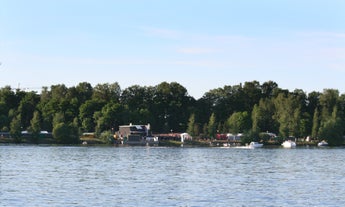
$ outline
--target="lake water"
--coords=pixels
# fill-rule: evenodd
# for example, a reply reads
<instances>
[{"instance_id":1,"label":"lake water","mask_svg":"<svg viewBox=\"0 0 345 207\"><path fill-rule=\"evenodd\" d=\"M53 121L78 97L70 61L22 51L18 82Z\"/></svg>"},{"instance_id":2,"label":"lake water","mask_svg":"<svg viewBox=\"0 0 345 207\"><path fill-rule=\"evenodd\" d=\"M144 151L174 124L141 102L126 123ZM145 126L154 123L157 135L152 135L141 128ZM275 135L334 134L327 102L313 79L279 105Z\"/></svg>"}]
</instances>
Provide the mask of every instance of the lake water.
<instances>
[{"instance_id":1,"label":"lake water","mask_svg":"<svg viewBox=\"0 0 345 207\"><path fill-rule=\"evenodd\" d=\"M317 206L345 206L345 148L336 148L258 149L186 148L134 147L53 147L31 146L0 146L0 206L65 206L177 206Z\"/></svg>"}]
</instances>

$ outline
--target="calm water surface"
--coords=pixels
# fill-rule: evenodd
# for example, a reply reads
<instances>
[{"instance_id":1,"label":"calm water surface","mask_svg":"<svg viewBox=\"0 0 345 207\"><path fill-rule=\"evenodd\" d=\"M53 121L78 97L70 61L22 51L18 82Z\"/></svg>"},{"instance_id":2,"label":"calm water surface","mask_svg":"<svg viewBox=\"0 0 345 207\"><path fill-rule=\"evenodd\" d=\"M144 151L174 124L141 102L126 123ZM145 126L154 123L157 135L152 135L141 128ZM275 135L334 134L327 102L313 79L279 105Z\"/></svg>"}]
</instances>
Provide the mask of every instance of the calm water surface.
<instances>
[{"instance_id":1,"label":"calm water surface","mask_svg":"<svg viewBox=\"0 0 345 207\"><path fill-rule=\"evenodd\" d=\"M253 150L239 149L205 148L115 147L51 147L29 146L0 146L0 206L124 206L276 206L345 206L345 148L336 148L258 149Z\"/></svg>"}]
</instances>

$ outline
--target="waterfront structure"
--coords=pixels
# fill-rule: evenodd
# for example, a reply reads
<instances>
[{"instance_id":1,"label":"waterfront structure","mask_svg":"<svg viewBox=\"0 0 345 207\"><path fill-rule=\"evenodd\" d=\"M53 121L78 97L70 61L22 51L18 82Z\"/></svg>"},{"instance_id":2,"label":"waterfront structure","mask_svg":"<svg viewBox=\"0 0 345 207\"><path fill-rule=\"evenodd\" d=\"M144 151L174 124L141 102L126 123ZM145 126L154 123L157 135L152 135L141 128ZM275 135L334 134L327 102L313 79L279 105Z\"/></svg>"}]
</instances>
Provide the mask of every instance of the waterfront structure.
<instances>
[{"instance_id":1,"label":"waterfront structure","mask_svg":"<svg viewBox=\"0 0 345 207\"><path fill-rule=\"evenodd\" d=\"M130 124L128 125L123 125L119 126L119 130L120 131L116 132L115 136L122 144L135 145L147 145L158 144L159 140L158 141L158 137L153 137L150 128L150 124L144 125L136 125Z\"/></svg>"}]
</instances>

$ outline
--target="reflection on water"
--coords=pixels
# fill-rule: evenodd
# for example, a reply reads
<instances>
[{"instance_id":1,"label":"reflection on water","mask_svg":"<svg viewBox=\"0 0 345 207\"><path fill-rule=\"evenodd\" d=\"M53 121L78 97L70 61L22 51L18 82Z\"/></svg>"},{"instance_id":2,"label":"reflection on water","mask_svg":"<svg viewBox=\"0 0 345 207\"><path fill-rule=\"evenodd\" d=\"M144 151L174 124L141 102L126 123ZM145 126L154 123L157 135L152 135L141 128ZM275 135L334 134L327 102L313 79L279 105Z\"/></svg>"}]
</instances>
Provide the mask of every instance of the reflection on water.
<instances>
[{"instance_id":1,"label":"reflection on water","mask_svg":"<svg viewBox=\"0 0 345 207\"><path fill-rule=\"evenodd\" d=\"M345 149L339 148L333 148L322 149L316 148L278 149L257 149L253 150L210 148L183 148L127 147L120 148L112 147L49 147L27 146L0 146L0 206L343 206L345 202L345 188L344 167Z\"/></svg>"}]
</instances>

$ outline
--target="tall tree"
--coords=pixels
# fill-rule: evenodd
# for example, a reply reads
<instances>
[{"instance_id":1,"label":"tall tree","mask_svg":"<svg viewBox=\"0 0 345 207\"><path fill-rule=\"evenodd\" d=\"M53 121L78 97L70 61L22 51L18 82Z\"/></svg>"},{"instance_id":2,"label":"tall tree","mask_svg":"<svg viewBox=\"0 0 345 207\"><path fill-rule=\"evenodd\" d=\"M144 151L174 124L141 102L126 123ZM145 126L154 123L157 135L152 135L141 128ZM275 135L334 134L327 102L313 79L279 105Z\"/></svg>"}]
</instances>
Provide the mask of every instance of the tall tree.
<instances>
[{"instance_id":1,"label":"tall tree","mask_svg":"<svg viewBox=\"0 0 345 207\"><path fill-rule=\"evenodd\" d=\"M64 123L58 123L58 124L54 126L53 133L54 138L56 139L58 143L63 144L78 144L79 142L78 130L75 125L74 126L71 122L70 124Z\"/></svg>"},{"instance_id":2,"label":"tall tree","mask_svg":"<svg viewBox=\"0 0 345 207\"><path fill-rule=\"evenodd\" d=\"M154 97L152 87L142 87L138 85L134 85L134 86L129 87L124 90L123 91L121 95L120 103L125 106L128 107L130 113L129 114L129 118L130 122L140 124L144 124L151 123L155 126L154 120L154 116L152 115L151 108L150 109L152 102L153 104L153 97Z\"/></svg>"},{"instance_id":3,"label":"tall tree","mask_svg":"<svg viewBox=\"0 0 345 207\"><path fill-rule=\"evenodd\" d=\"M26 93L25 96L21 99L19 107L18 106L18 111L21 115L22 122L22 126L24 129L28 129L26 128L30 127L30 122L36 109L36 105L38 104L40 98L39 97L35 92L28 92L30 93Z\"/></svg>"},{"instance_id":4,"label":"tall tree","mask_svg":"<svg viewBox=\"0 0 345 207\"><path fill-rule=\"evenodd\" d=\"M100 111L102 110L103 105L100 101L92 99L93 100L88 100L80 106L79 111L79 119L81 123L81 125L82 131L87 132L91 132L95 130L95 123L94 116L95 112Z\"/></svg>"},{"instance_id":5,"label":"tall tree","mask_svg":"<svg viewBox=\"0 0 345 207\"><path fill-rule=\"evenodd\" d=\"M117 128L120 124L127 123L128 123L128 120L126 120L128 110L122 105L118 103L110 102L103 107L100 113L96 113L95 112L94 117L96 124L96 132L99 133L106 130L110 130L113 128Z\"/></svg>"},{"instance_id":6,"label":"tall tree","mask_svg":"<svg viewBox=\"0 0 345 207\"><path fill-rule=\"evenodd\" d=\"M344 140L343 138L344 126L344 122L338 117L337 112L338 114L337 107L335 106L332 113L331 118L326 121L321 125L319 133L320 138L326 140L330 146L338 146L342 144L343 144Z\"/></svg>"},{"instance_id":7,"label":"tall tree","mask_svg":"<svg viewBox=\"0 0 345 207\"><path fill-rule=\"evenodd\" d=\"M256 132L260 132L261 130L260 125L259 127L260 123L261 113L259 108L257 104L255 105L254 106L252 112L252 131Z\"/></svg>"},{"instance_id":8,"label":"tall tree","mask_svg":"<svg viewBox=\"0 0 345 207\"><path fill-rule=\"evenodd\" d=\"M107 83L103 84L98 84L94 87L93 92L92 99L93 99L107 103L112 102L118 103L120 99L121 91L120 85L116 82L111 84Z\"/></svg>"},{"instance_id":9,"label":"tall tree","mask_svg":"<svg viewBox=\"0 0 345 207\"><path fill-rule=\"evenodd\" d=\"M10 133L12 138L14 138L14 140L16 143L20 143L22 139L21 132L22 131L21 118L20 114L19 114L13 118L10 125Z\"/></svg>"},{"instance_id":10,"label":"tall tree","mask_svg":"<svg viewBox=\"0 0 345 207\"><path fill-rule=\"evenodd\" d=\"M213 112L209 119L209 121L207 127L208 136L211 138L214 138L216 133L217 124L216 122L216 118L214 113Z\"/></svg>"},{"instance_id":11,"label":"tall tree","mask_svg":"<svg viewBox=\"0 0 345 207\"><path fill-rule=\"evenodd\" d=\"M6 104L4 101L0 101L0 131L8 131L9 124L8 111Z\"/></svg>"},{"instance_id":12,"label":"tall tree","mask_svg":"<svg viewBox=\"0 0 345 207\"><path fill-rule=\"evenodd\" d=\"M28 131L31 133L33 143L38 143L41 130L41 126L40 121L41 123L40 116L40 115L38 111L35 111L33 117L30 122L31 125L30 126Z\"/></svg>"},{"instance_id":13,"label":"tall tree","mask_svg":"<svg viewBox=\"0 0 345 207\"><path fill-rule=\"evenodd\" d=\"M230 132L235 134L246 131L250 130L251 126L251 121L249 113L246 111L244 112L236 112L234 113L228 118L227 123L230 129Z\"/></svg>"},{"instance_id":14,"label":"tall tree","mask_svg":"<svg viewBox=\"0 0 345 207\"><path fill-rule=\"evenodd\" d=\"M252 130L258 132L267 132L267 131L271 132L278 133L278 122L274 119L273 119L275 112L275 107L274 103L272 99L264 98L266 99L261 99L258 104L257 104L253 107L252 116Z\"/></svg>"},{"instance_id":15,"label":"tall tree","mask_svg":"<svg viewBox=\"0 0 345 207\"><path fill-rule=\"evenodd\" d=\"M156 118L156 122L158 131L168 132L172 130L176 132L180 132L185 131L187 127L186 124L188 121L191 103L192 103L192 98L188 95L187 91L184 87L179 84L175 82L169 83L163 82L156 86L153 100L153 104L151 105L150 110Z\"/></svg>"},{"instance_id":16,"label":"tall tree","mask_svg":"<svg viewBox=\"0 0 345 207\"><path fill-rule=\"evenodd\" d=\"M330 118L334 108L337 104L339 96L339 91L334 89L325 89L321 95L320 96L320 100L319 98L321 109L321 121L322 123L327 121Z\"/></svg>"},{"instance_id":17,"label":"tall tree","mask_svg":"<svg viewBox=\"0 0 345 207\"><path fill-rule=\"evenodd\" d=\"M10 86L4 86L6 87L0 89L0 130L7 131L8 131L10 127L10 123L12 119L13 118L8 116L10 111L11 110L17 110L19 103L19 101L16 95Z\"/></svg>"},{"instance_id":18,"label":"tall tree","mask_svg":"<svg viewBox=\"0 0 345 207\"><path fill-rule=\"evenodd\" d=\"M279 132L282 137L296 136L300 136L299 126L301 118L301 108L300 103L294 96L290 94L286 95L284 93L281 93L275 98L274 102L276 110L274 117L278 122L279 124Z\"/></svg>"},{"instance_id":19,"label":"tall tree","mask_svg":"<svg viewBox=\"0 0 345 207\"><path fill-rule=\"evenodd\" d=\"M319 111L320 111L319 99L321 94L320 92L316 92L314 91L308 94L306 102L307 102L307 113L310 113L308 114L313 115L316 109Z\"/></svg>"},{"instance_id":20,"label":"tall tree","mask_svg":"<svg viewBox=\"0 0 345 207\"><path fill-rule=\"evenodd\" d=\"M63 144L78 144L79 142L79 136L77 123L76 119L74 122L66 122L65 119L64 114L65 113L59 112L55 114L53 121L53 136L58 143Z\"/></svg>"},{"instance_id":21,"label":"tall tree","mask_svg":"<svg viewBox=\"0 0 345 207\"><path fill-rule=\"evenodd\" d=\"M49 88L51 88L51 98L57 100L64 100L67 94L68 90L68 88L63 84L59 84L57 85L53 85Z\"/></svg>"},{"instance_id":22,"label":"tall tree","mask_svg":"<svg viewBox=\"0 0 345 207\"><path fill-rule=\"evenodd\" d=\"M319 116L319 112L317 108L316 107L313 117L313 123L312 130L312 134L311 134L313 138L317 138L318 137L320 122Z\"/></svg>"},{"instance_id":23,"label":"tall tree","mask_svg":"<svg viewBox=\"0 0 345 207\"><path fill-rule=\"evenodd\" d=\"M76 87L77 98L80 104L82 104L88 100L92 99L93 89L90 83L86 82L81 82L83 83L79 83Z\"/></svg>"},{"instance_id":24,"label":"tall tree","mask_svg":"<svg viewBox=\"0 0 345 207\"><path fill-rule=\"evenodd\" d=\"M233 109L228 106L225 105L226 101L224 101L225 97L225 93L224 93L223 89L219 88L208 91L203 96L203 97L198 100L197 100L196 104L195 115L196 119L201 123L207 123L212 113L216 113L220 118L220 114L227 113ZM220 110L220 108L223 108L223 113L219 113L218 110Z\"/></svg>"},{"instance_id":25,"label":"tall tree","mask_svg":"<svg viewBox=\"0 0 345 207\"><path fill-rule=\"evenodd\" d=\"M18 107L20 100L16 95L12 88L10 86L6 86L0 89L0 101L6 103L7 108L7 112L10 109L16 109Z\"/></svg>"},{"instance_id":26,"label":"tall tree","mask_svg":"<svg viewBox=\"0 0 345 207\"><path fill-rule=\"evenodd\" d=\"M148 91L147 87L142 87L138 85L133 85L123 90L122 94L121 95L121 104L126 105L128 106L130 110L136 110L148 108L148 105L153 101L149 100L153 98L152 97L147 97Z\"/></svg>"},{"instance_id":27,"label":"tall tree","mask_svg":"<svg viewBox=\"0 0 345 207\"><path fill-rule=\"evenodd\" d=\"M190 119L189 117L188 124L187 133L191 135L191 136L195 136L196 135L195 126L196 125L195 120L195 114L193 114L195 113L191 114Z\"/></svg>"},{"instance_id":28,"label":"tall tree","mask_svg":"<svg viewBox=\"0 0 345 207\"><path fill-rule=\"evenodd\" d=\"M262 90L263 98L272 98L274 96L276 88L277 90L278 88L278 84L276 82L272 81L266 81L268 82L264 82L261 87Z\"/></svg>"},{"instance_id":29,"label":"tall tree","mask_svg":"<svg viewBox=\"0 0 345 207\"><path fill-rule=\"evenodd\" d=\"M262 96L262 91L260 83L257 81L253 81L251 82L245 82L243 88L242 87L243 95L243 100L244 110L242 111L252 111L254 105L258 103Z\"/></svg>"}]
</instances>

